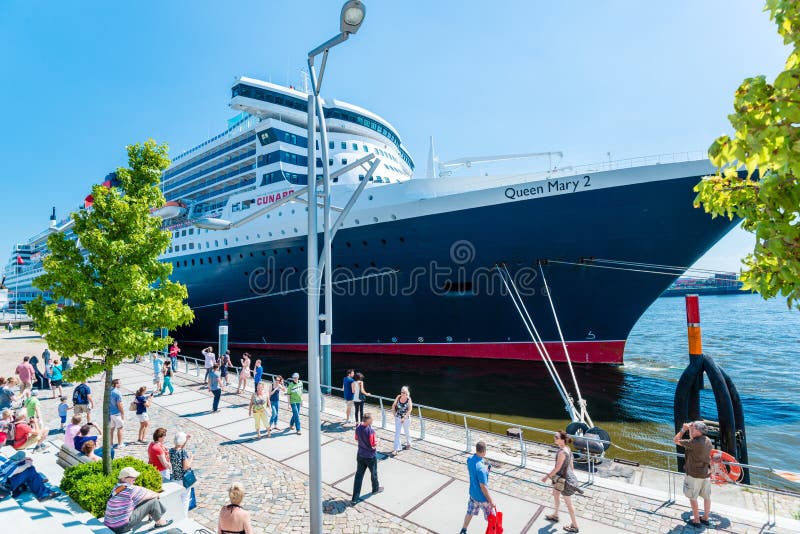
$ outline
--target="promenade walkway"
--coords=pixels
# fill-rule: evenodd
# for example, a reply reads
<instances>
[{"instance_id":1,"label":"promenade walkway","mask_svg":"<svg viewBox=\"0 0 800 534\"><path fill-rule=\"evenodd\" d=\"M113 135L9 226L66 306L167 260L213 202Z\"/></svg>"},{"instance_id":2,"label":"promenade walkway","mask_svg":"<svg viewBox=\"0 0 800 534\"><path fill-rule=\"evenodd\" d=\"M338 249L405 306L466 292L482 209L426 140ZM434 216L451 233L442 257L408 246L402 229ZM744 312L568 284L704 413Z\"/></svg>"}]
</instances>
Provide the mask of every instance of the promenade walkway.
<instances>
[{"instance_id":1,"label":"promenade walkway","mask_svg":"<svg viewBox=\"0 0 800 534\"><path fill-rule=\"evenodd\" d=\"M302 417L303 433L273 432L272 437L256 440L252 419L246 415L249 395L237 395L231 389L223 395L218 413L211 413L211 398L196 376L179 372L173 379L175 394L155 398L149 411L151 419L150 433L160 425L168 429L167 442L179 429L193 435L188 448L195 453L194 467L198 476L197 496L198 508L190 513L191 517L214 532L220 506L227 501L227 487L234 481L244 483L247 493L244 506L252 512L255 532L309 532L307 484L308 448L307 417ZM367 499L355 507L350 506L356 451L352 428L341 425L340 401L326 396L326 409L323 413L323 483L325 531L334 533L411 532L458 532L466 509L468 478L464 464L468 455L432 433L425 441L414 440L414 448L393 458L379 454L378 473L386 492L376 495L362 495ZM602 534L613 532L698 532L686 524L688 505L678 489L677 504L670 504L666 492L606 479L585 487L586 495L574 497L581 532ZM493 450L490 440L488 457L493 466L489 483L499 509L504 512L506 533L561 533L564 522L554 525L543 518L553 510L549 486L538 482L544 471L552 466L552 459L529 463L525 469L504 460L503 451ZM711 530L742 533L769 532L800 532L800 522L779 517L777 526L765 526L767 515L742 508L715 504ZM138 365L124 364L115 369L114 376L122 379L126 407L135 388L152 385L152 369L148 361ZM381 453L390 452L394 433L377 427ZM146 445L130 443L123 453L146 459ZM134 441L139 422L129 416L125 432L126 441ZM45 401L43 408L48 419L55 420L55 401ZM280 428L286 428L290 412L282 398ZM483 532L486 526L482 518L473 519L469 532ZM103 397L99 382L90 382L98 408ZM562 505L562 521L569 517Z\"/></svg>"}]
</instances>

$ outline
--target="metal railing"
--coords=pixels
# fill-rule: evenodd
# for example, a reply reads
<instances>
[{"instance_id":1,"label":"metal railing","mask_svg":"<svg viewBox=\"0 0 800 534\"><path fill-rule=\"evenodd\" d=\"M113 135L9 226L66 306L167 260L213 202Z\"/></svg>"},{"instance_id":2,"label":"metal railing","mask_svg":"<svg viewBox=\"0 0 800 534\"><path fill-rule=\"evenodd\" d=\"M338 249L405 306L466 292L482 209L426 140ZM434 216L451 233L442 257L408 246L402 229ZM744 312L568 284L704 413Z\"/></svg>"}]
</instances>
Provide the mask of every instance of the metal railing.
<instances>
[{"instance_id":1,"label":"metal railing","mask_svg":"<svg viewBox=\"0 0 800 534\"><path fill-rule=\"evenodd\" d=\"M527 468L530 444L536 444L553 451L553 445L524 438L524 432L535 435L552 435L555 431L438 408L414 402L419 440L456 443L462 442L464 452L472 452L475 434L484 433L504 443L513 444L513 448L502 448L505 456L519 455L518 467ZM631 452L653 454L664 459L667 469L651 466L646 468L665 473L667 480L667 504L676 503L677 493L675 479L683 474L673 469L673 460L685 456L677 452L648 448L641 448ZM765 485L760 481L747 485L736 482L729 482L750 492L760 491L766 495L767 526L775 526L777 517L776 496L781 495L800 500L800 493ZM612 442L592 437L569 435L573 438L581 438L587 447L575 451L573 455L587 462L587 485L594 485L596 472L595 461L601 456L589 450L591 442L604 447ZM393 398L370 394L366 397L380 412L380 429L387 429L388 414L394 402ZM199 378L203 359L180 355L185 373ZM773 468L750 464L720 462L725 465L735 465L761 473L766 481L772 476L778 476ZM520 429L517 436L505 436L491 429L499 427ZM442 430L437 434L426 424L426 420L437 422ZM343 388L324 384L321 389L343 393ZM235 373L237 385L241 370L241 366L229 366L229 371ZM274 380L275 374L264 372L262 381ZM471 421L483 424L469 426ZM328 394L321 394L323 402ZM309 383L302 381L306 390ZM463 442L459 436L463 429ZM433 413L441 416L432 417ZM190 361L193 367L190 371ZM531 482L542 485L536 481ZM782 482L787 482L779 477Z\"/></svg>"}]
</instances>

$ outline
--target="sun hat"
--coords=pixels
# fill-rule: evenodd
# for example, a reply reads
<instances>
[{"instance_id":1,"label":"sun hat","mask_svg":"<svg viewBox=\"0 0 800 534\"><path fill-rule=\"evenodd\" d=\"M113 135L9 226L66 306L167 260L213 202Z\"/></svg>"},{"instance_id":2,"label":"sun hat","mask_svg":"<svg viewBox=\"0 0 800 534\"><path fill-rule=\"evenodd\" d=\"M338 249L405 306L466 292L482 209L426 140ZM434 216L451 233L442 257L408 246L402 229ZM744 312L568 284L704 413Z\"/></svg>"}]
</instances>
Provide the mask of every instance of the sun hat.
<instances>
[{"instance_id":1,"label":"sun hat","mask_svg":"<svg viewBox=\"0 0 800 534\"><path fill-rule=\"evenodd\" d=\"M120 472L118 478L121 481L125 479L130 477L134 478L138 478L141 474L132 467L124 467Z\"/></svg>"}]
</instances>

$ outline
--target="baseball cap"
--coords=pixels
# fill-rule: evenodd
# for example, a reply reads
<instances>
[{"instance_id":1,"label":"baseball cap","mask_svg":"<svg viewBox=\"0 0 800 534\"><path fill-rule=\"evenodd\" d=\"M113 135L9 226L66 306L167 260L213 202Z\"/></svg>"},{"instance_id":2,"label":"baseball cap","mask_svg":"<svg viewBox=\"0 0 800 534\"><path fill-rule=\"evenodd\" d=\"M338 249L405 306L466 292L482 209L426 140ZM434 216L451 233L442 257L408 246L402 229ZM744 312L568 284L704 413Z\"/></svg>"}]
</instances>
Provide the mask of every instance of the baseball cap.
<instances>
[{"instance_id":1,"label":"baseball cap","mask_svg":"<svg viewBox=\"0 0 800 534\"><path fill-rule=\"evenodd\" d=\"M118 480L122 481L123 479L131 477L138 478L141 474L132 467L125 467L119 472Z\"/></svg>"},{"instance_id":2,"label":"baseball cap","mask_svg":"<svg viewBox=\"0 0 800 534\"><path fill-rule=\"evenodd\" d=\"M292 374L292 378L294 379L295 378L300 378L300 377L299 373L296 372Z\"/></svg>"}]
</instances>

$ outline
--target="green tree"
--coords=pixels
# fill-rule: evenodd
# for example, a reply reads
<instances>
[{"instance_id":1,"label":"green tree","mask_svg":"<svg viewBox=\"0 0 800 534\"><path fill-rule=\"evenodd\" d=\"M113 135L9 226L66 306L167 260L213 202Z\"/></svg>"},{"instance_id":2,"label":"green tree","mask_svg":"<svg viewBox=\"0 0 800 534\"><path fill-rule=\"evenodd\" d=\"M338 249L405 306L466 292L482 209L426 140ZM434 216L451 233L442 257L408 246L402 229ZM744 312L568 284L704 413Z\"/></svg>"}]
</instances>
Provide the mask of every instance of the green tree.
<instances>
[{"instance_id":1,"label":"green tree","mask_svg":"<svg viewBox=\"0 0 800 534\"><path fill-rule=\"evenodd\" d=\"M109 430L109 401L114 366L127 358L157 350L167 343L155 333L161 328L173 329L193 321L193 312L183 303L187 296L186 286L169 281L173 265L157 261L170 243L170 233L161 229L161 220L150 215L150 209L164 205L164 198L158 186L162 172L169 164L166 145L157 145L153 140L127 147L129 167L117 169L118 186L108 188L98 184L92 188L93 206L72 214L74 239L63 233L54 233L48 239L49 254L44 260L44 273L34 281L34 286L51 293L56 304L46 304L41 297L29 304L27 309L50 346L61 354L78 356L76 364L68 372L70 378L80 380L105 371L103 413L103 463L105 475L111 472L111 434Z\"/></svg>"},{"instance_id":2,"label":"green tree","mask_svg":"<svg viewBox=\"0 0 800 534\"><path fill-rule=\"evenodd\" d=\"M787 298L787 306L800 308L800 4L800 0L767 0L765 11L770 11L770 18L777 24L779 33L790 50L784 69L770 85L763 76L746 79L735 92L734 111L728 118L735 131L733 137L725 135L718 138L709 149L710 160L718 169L717 174L702 181L694 190L699 193L695 201L714 216L743 217L743 228L755 234L756 242L753 252L742 261L745 267L741 276L746 288L755 289L766 299L780 294Z\"/></svg>"}]
</instances>

